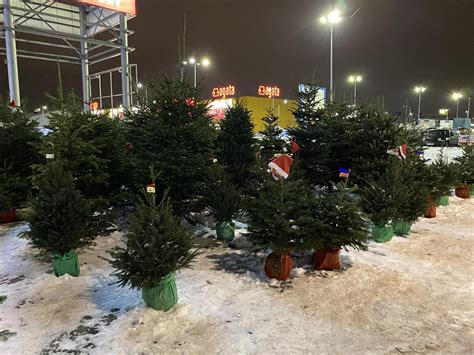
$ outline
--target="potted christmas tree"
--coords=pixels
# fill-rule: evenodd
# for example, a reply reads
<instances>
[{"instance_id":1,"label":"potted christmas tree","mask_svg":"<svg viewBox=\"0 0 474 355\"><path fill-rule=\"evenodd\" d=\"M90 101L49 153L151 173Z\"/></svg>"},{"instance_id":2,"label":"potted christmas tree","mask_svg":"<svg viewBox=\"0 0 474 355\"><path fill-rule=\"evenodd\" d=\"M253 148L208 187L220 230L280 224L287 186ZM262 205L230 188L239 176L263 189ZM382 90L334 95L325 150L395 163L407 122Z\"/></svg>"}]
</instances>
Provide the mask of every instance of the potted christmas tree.
<instances>
[{"instance_id":1,"label":"potted christmas tree","mask_svg":"<svg viewBox=\"0 0 474 355\"><path fill-rule=\"evenodd\" d=\"M474 192L474 147L470 146L466 146L463 150L463 155L457 158L456 157L457 180L457 186L455 189L455 193L457 197L464 198L469 198Z\"/></svg>"},{"instance_id":2,"label":"potted christmas tree","mask_svg":"<svg viewBox=\"0 0 474 355\"><path fill-rule=\"evenodd\" d=\"M445 158L442 152L432 164L433 173L436 177L438 181L438 185L439 195L435 201L436 206L449 206L449 197L456 180L456 167L454 163L448 163L447 158Z\"/></svg>"},{"instance_id":3,"label":"potted christmas tree","mask_svg":"<svg viewBox=\"0 0 474 355\"><path fill-rule=\"evenodd\" d=\"M256 242L260 246L269 248L273 251L265 260L265 272L268 277L280 280L287 280L293 267L293 261L290 255L291 251L303 251L312 246L311 237L319 232L319 226L312 216L312 210L314 198L314 194L302 180L294 180L290 178L286 180L275 180L268 178L249 210L249 223L250 239Z\"/></svg>"},{"instance_id":4,"label":"potted christmas tree","mask_svg":"<svg viewBox=\"0 0 474 355\"><path fill-rule=\"evenodd\" d=\"M354 199L352 195L347 192L344 184L339 184L336 191L332 192L325 192L317 196L314 203L314 219L320 223L320 230L318 234L313 235L315 242L314 246L316 250L313 256L313 265L316 270L332 270L340 268L339 253L341 249L349 246L358 249L366 250L369 237L367 229L367 224L357 202Z\"/></svg>"},{"instance_id":5,"label":"potted christmas tree","mask_svg":"<svg viewBox=\"0 0 474 355\"><path fill-rule=\"evenodd\" d=\"M25 233L26 237L30 239L32 246L52 254L55 276L61 276L67 273L72 276L78 276L80 271L76 250L91 243L96 233L91 217L92 215L90 204L75 187L71 174L64 169L64 164L59 160L48 163L41 176L36 180L38 192L31 202L31 212L27 219L30 224L30 231Z\"/></svg>"},{"instance_id":6,"label":"potted christmas tree","mask_svg":"<svg viewBox=\"0 0 474 355\"><path fill-rule=\"evenodd\" d=\"M279 118L274 115L272 111L268 111L267 116L263 118L263 121L265 126L264 130L260 132L261 139L260 142L260 157L264 162L268 162L276 153L280 153L285 152L286 144L282 136L283 129L279 125Z\"/></svg>"},{"instance_id":7,"label":"potted christmas tree","mask_svg":"<svg viewBox=\"0 0 474 355\"><path fill-rule=\"evenodd\" d=\"M393 193L394 189L392 177L388 169L383 174L373 177L361 191L361 206L364 212L368 214L373 223L372 230L372 239L377 242L381 243L390 241L393 236L393 227L389 223L396 215L396 210L393 198Z\"/></svg>"},{"instance_id":8,"label":"potted christmas tree","mask_svg":"<svg viewBox=\"0 0 474 355\"><path fill-rule=\"evenodd\" d=\"M132 288L142 288L142 297L146 304L154 309L166 311L172 308L178 301L175 277L176 271L189 266L197 254L192 233L188 228L181 225L179 219L173 214L169 199L166 191L161 200L157 205L154 193L145 194L145 199L139 200L135 213L130 216L129 230L126 234L126 244L124 248L118 247L109 252L114 259L111 263L116 270L115 275L120 279L119 283L122 287L128 285Z\"/></svg>"},{"instance_id":9,"label":"potted christmas tree","mask_svg":"<svg viewBox=\"0 0 474 355\"><path fill-rule=\"evenodd\" d=\"M408 235L411 230L411 225L420 217L425 213L427 206L427 197L429 194L429 190L422 173L426 168L425 161L416 155L410 154L406 160L398 161L395 166L391 171L393 182L393 186L396 187L393 191L393 198L396 210L395 216L392 224L395 235Z\"/></svg>"},{"instance_id":10,"label":"potted christmas tree","mask_svg":"<svg viewBox=\"0 0 474 355\"><path fill-rule=\"evenodd\" d=\"M212 214L217 222L216 229L217 238L221 240L229 241L233 240L235 225L232 220L240 208L241 199L241 195L239 191L229 178L223 167L217 164L215 164L209 168L207 182L207 192L205 198L207 205L210 209Z\"/></svg>"}]
</instances>

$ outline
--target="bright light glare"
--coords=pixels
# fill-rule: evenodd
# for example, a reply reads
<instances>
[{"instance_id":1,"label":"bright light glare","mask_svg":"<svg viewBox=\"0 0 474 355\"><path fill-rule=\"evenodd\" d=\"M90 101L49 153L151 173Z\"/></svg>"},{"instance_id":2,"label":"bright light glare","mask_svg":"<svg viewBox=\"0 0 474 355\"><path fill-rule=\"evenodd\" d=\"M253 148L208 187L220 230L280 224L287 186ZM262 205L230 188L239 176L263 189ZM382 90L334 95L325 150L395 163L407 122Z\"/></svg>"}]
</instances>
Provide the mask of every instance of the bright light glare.
<instances>
[{"instance_id":1,"label":"bright light glare","mask_svg":"<svg viewBox=\"0 0 474 355\"><path fill-rule=\"evenodd\" d=\"M139 89L143 88L143 84L142 83L138 83L137 85L138 89Z\"/></svg>"},{"instance_id":2,"label":"bright light glare","mask_svg":"<svg viewBox=\"0 0 474 355\"><path fill-rule=\"evenodd\" d=\"M45 111L47 108L46 104L45 106L42 107Z\"/></svg>"},{"instance_id":3,"label":"bright light glare","mask_svg":"<svg viewBox=\"0 0 474 355\"><path fill-rule=\"evenodd\" d=\"M195 58L193 57L189 59L189 63L191 64L195 64L196 62Z\"/></svg>"},{"instance_id":4,"label":"bright light glare","mask_svg":"<svg viewBox=\"0 0 474 355\"><path fill-rule=\"evenodd\" d=\"M348 79L349 82L352 83L357 82L361 82L362 80L362 76L358 75L350 75Z\"/></svg>"},{"instance_id":5,"label":"bright light glare","mask_svg":"<svg viewBox=\"0 0 474 355\"><path fill-rule=\"evenodd\" d=\"M454 92L452 95L452 99L456 101L462 98L463 97L461 93L457 92Z\"/></svg>"},{"instance_id":6,"label":"bright light glare","mask_svg":"<svg viewBox=\"0 0 474 355\"><path fill-rule=\"evenodd\" d=\"M418 86L414 88L414 91L417 93L424 93L422 92L426 91L426 87L420 86L418 88Z\"/></svg>"},{"instance_id":7,"label":"bright light glare","mask_svg":"<svg viewBox=\"0 0 474 355\"><path fill-rule=\"evenodd\" d=\"M445 108L441 108L440 110L439 108L439 114L445 116L447 116L449 110Z\"/></svg>"},{"instance_id":8,"label":"bright light glare","mask_svg":"<svg viewBox=\"0 0 474 355\"><path fill-rule=\"evenodd\" d=\"M327 15L327 19L329 23L334 24L335 24L341 21L342 19L339 10L335 9Z\"/></svg>"},{"instance_id":9,"label":"bright light glare","mask_svg":"<svg viewBox=\"0 0 474 355\"><path fill-rule=\"evenodd\" d=\"M209 66L210 64L210 63L209 59L205 58L202 60L202 65L205 66Z\"/></svg>"},{"instance_id":10,"label":"bright light glare","mask_svg":"<svg viewBox=\"0 0 474 355\"><path fill-rule=\"evenodd\" d=\"M327 18L324 16L320 18L320 22L323 24L326 24L327 22Z\"/></svg>"}]
</instances>

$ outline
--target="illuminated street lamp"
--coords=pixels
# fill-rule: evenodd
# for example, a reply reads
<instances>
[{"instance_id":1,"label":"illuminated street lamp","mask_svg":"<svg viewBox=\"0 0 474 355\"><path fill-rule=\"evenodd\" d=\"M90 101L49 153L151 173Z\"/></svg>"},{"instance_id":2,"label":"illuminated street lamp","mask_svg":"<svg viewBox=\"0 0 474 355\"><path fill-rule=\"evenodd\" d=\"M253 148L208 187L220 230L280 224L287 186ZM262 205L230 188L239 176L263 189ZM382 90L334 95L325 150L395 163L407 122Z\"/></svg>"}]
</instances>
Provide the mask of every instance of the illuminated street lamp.
<instances>
[{"instance_id":1,"label":"illuminated street lamp","mask_svg":"<svg viewBox=\"0 0 474 355\"><path fill-rule=\"evenodd\" d=\"M354 84L354 91L353 104L356 105L357 87L357 83L360 83L362 80L362 76L358 75L350 75L348 79L349 82Z\"/></svg>"},{"instance_id":2,"label":"illuminated street lamp","mask_svg":"<svg viewBox=\"0 0 474 355\"><path fill-rule=\"evenodd\" d=\"M441 108L440 110L439 108L439 115L444 116L446 116L446 119L448 119L449 109L445 108Z\"/></svg>"},{"instance_id":3,"label":"illuminated street lamp","mask_svg":"<svg viewBox=\"0 0 474 355\"><path fill-rule=\"evenodd\" d=\"M451 97L452 97L453 100L456 101L456 118L460 117L459 116L459 100L464 96L459 92L453 92Z\"/></svg>"},{"instance_id":4,"label":"illuminated street lamp","mask_svg":"<svg viewBox=\"0 0 474 355\"><path fill-rule=\"evenodd\" d=\"M145 99L147 102L148 98L148 91L147 86L143 85L140 81L138 84L137 82L137 89L140 90L144 88L145 88Z\"/></svg>"},{"instance_id":5,"label":"illuminated street lamp","mask_svg":"<svg viewBox=\"0 0 474 355\"><path fill-rule=\"evenodd\" d=\"M194 67L194 87L198 86L197 85L197 67L201 65L205 67L209 66L210 64L210 60L206 58L203 58L200 62L198 61L193 57L192 57L187 61L183 61L182 65L193 65Z\"/></svg>"},{"instance_id":6,"label":"illuminated street lamp","mask_svg":"<svg viewBox=\"0 0 474 355\"><path fill-rule=\"evenodd\" d=\"M320 17L320 23L330 26L330 102L332 103L334 99L333 80L333 46L334 38L333 31L334 33L333 27L342 20L341 14L339 10L335 9L325 16Z\"/></svg>"},{"instance_id":7,"label":"illuminated street lamp","mask_svg":"<svg viewBox=\"0 0 474 355\"><path fill-rule=\"evenodd\" d=\"M422 94L426 91L426 87L420 86L418 86L414 88L415 93L419 94L418 95L418 111L417 120L416 124L419 124L421 109L421 100Z\"/></svg>"}]
</instances>

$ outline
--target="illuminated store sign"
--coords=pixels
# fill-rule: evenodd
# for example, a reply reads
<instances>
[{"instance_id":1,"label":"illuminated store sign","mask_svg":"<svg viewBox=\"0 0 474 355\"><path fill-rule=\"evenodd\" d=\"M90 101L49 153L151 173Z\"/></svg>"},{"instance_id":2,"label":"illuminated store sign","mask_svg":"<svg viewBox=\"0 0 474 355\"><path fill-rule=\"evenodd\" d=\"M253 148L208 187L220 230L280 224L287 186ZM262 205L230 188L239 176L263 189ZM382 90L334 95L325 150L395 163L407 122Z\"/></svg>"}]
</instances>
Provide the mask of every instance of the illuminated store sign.
<instances>
[{"instance_id":1,"label":"illuminated store sign","mask_svg":"<svg viewBox=\"0 0 474 355\"><path fill-rule=\"evenodd\" d=\"M268 86L260 85L258 89L258 95L261 96L265 96L269 98L278 97L280 96L280 88L276 86L270 87L272 86Z\"/></svg>"},{"instance_id":2,"label":"illuminated store sign","mask_svg":"<svg viewBox=\"0 0 474 355\"><path fill-rule=\"evenodd\" d=\"M83 4L90 5L100 7L108 9L133 15L136 15L136 0L61 0L61 2L70 3L68 4L77 5Z\"/></svg>"},{"instance_id":3,"label":"illuminated store sign","mask_svg":"<svg viewBox=\"0 0 474 355\"><path fill-rule=\"evenodd\" d=\"M225 99L227 97L236 95L235 94L235 87L232 85L230 85L226 87L214 88L212 91L212 97L215 98L221 98Z\"/></svg>"}]
</instances>

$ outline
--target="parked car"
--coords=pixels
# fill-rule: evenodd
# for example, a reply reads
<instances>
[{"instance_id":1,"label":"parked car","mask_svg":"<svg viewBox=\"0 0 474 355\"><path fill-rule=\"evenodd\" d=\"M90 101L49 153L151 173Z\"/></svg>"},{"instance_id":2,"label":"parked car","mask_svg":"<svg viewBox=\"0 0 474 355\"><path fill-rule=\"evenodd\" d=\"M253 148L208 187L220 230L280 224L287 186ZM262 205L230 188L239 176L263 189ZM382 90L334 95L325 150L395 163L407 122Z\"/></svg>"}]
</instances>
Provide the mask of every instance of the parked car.
<instances>
[{"instance_id":1,"label":"parked car","mask_svg":"<svg viewBox=\"0 0 474 355\"><path fill-rule=\"evenodd\" d=\"M423 135L423 144L426 146L434 146L438 147L453 146L458 146L458 140L459 136L454 132L447 129L434 128L430 128L425 131Z\"/></svg>"},{"instance_id":2,"label":"parked car","mask_svg":"<svg viewBox=\"0 0 474 355\"><path fill-rule=\"evenodd\" d=\"M458 144L460 146L474 145L474 137L469 135L462 135L459 137Z\"/></svg>"}]
</instances>

